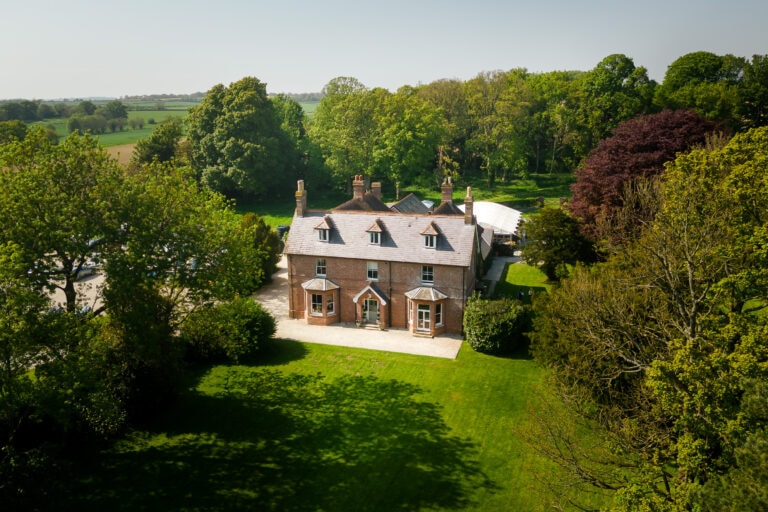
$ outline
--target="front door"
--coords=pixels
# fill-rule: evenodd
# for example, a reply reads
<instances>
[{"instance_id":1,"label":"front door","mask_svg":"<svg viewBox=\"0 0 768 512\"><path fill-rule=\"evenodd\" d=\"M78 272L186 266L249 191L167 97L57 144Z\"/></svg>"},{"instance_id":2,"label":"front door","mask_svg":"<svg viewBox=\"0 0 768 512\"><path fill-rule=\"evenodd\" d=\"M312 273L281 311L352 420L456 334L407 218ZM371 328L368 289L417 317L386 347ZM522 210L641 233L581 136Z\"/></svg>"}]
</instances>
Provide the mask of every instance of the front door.
<instances>
[{"instance_id":1,"label":"front door","mask_svg":"<svg viewBox=\"0 0 768 512\"><path fill-rule=\"evenodd\" d=\"M363 318L366 323L377 324L379 323L379 302L375 299L368 299L366 298L363 303Z\"/></svg>"}]
</instances>

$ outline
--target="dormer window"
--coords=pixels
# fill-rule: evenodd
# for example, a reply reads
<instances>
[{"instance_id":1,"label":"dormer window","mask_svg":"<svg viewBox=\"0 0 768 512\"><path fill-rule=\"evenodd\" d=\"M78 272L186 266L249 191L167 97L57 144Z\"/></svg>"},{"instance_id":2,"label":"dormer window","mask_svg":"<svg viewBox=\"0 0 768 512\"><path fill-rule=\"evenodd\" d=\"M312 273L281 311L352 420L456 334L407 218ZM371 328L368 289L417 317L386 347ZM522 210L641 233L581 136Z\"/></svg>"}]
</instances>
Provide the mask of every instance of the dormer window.
<instances>
[{"instance_id":1,"label":"dormer window","mask_svg":"<svg viewBox=\"0 0 768 512\"><path fill-rule=\"evenodd\" d=\"M424 241L424 247L431 249L436 249L437 243L437 237L439 234L437 227L434 222L430 222L428 226L420 233L423 237Z\"/></svg>"},{"instance_id":2,"label":"dormer window","mask_svg":"<svg viewBox=\"0 0 768 512\"><path fill-rule=\"evenodd\" d=\"M380 220L378 219L366 230L369 237L369 245L381 245L381 241L382 237L383 227Z\"/></svg>"},{"instance_id":3,"label":"dormer window","mask_svg":"<svg viewBox=\"0 0 768 512\"><path fill-rule=\"evenodd\" d=\"M326 216L321 223L319 223L314 229L316 230L319 242L328 242L330 237L331 224L331 220L329 216Z\"/></svg>"}]
</instances>

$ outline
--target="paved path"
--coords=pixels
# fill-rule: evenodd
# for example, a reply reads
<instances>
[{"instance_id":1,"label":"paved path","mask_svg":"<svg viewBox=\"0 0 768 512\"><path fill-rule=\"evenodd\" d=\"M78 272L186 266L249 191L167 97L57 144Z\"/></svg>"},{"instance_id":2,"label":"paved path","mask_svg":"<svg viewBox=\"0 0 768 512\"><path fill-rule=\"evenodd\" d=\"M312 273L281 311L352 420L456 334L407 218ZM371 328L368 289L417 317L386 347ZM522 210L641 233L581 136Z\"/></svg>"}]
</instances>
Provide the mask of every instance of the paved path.
<instances>
[{"instance_id":1,"label":"paved path","mask_svg":"<svg viewBox=\"0 0 768 512\"><path fill-rule=\"evenodd\" d=\"M483 278L484 279L490 282L488 289L488 297L492 297L497 282L503 278L503 273L505 268L508 263L516 263L522 261L519 256L508 257L496 256L493 260L489 269Z\"/></svg>"},{"instance_id":2,"label":"paved path","mask_svg":"<svg viewBox=\"0 0 768 512\"><path fill-rule=\"evenodd\" d=\"M290 319L288 315L288 285L286 260L284 256L278 265L278 271L272 276L272 282L258 291L255 298L274 315L277 321L277 338L307 342L395 352L444 358L455 359L462 345L463 338L459 336L444 335L434 338L415 337L404 329L388 329L384 331L367 328L359 328L352 324L338 324L327 326L309 326L304 319Z\"/></svg>"}]
</instances>

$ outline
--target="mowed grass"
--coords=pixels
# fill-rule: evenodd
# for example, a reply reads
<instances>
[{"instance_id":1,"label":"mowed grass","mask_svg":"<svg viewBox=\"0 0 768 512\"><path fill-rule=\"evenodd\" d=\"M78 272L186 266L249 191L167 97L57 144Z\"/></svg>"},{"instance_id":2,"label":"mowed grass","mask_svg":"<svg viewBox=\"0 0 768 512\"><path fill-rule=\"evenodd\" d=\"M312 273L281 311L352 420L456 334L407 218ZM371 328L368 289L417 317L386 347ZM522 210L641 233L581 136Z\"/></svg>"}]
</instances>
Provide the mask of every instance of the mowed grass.
<instances>
[{"instance_id":1,"label":"mowed grass","mask_svg":"<svg viewBox=\"0 0 768 512\"><path fill-rule=\"evenodd\" d=\"M266 351L258 364L204 368L195 373L182 399L153 426L137 432L93 459L86 472L75 472L64 499L51 504L51 509L134 511L197 510L213 511L272 510L353 512L407 510L541 511L549 509L550 497L543 483L561 478L546 462L533 453L518 433L530 428L528 410L536 405L540 391L546 388L544 371L531 360L498 358L475 353L465 344L456 360L449 360L279 340Z\"/></svg>"},{"instance_id":2,"label":"mowed grass","mask_svg":"<svg viewBox=\"0 0 768 512\"><path fill-rule=\"evenodd\" d=\"M494 297L508 297L522 300L525 303L530 303L532 294L548 291L551 285L548 282L545 274L537 267L526 264L524 262L508 263L502 275L502 279L496 284L494 291Z\"/></svg>"}]
</instances>

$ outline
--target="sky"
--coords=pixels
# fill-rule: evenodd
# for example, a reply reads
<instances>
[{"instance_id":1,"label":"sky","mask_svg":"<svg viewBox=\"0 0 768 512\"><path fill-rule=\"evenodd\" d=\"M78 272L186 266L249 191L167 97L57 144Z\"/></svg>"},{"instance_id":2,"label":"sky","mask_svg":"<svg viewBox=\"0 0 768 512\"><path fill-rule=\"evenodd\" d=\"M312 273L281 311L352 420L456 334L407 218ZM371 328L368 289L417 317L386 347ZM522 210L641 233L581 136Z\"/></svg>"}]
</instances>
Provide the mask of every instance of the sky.
<instances>
[{"instance_id":1,"label":"sky","mask_svg":"<svg viewBox=\"0 0 768 512\"><path fill-rule=\"evenodd\" d=\"M567 70L589 71L610 54L623 54L648 70L649 77L661 83L668 66L677 58L697 50L750 58L755 54L768 54L768 0L523 0L274 0L4 0L0 6L0 99L43 99L107 97L204 92L218 84L227 85L249 75L266 83L268 93L318 92L335 77L353 77L369 88L382 87L394 92L401 86L426 84L441 79L469 80L481 72L522 68L534 73Z\"/></svg>"}]
</instances>

